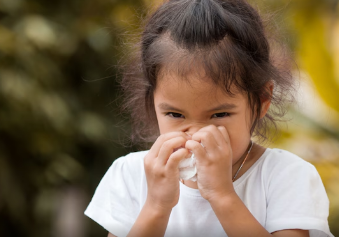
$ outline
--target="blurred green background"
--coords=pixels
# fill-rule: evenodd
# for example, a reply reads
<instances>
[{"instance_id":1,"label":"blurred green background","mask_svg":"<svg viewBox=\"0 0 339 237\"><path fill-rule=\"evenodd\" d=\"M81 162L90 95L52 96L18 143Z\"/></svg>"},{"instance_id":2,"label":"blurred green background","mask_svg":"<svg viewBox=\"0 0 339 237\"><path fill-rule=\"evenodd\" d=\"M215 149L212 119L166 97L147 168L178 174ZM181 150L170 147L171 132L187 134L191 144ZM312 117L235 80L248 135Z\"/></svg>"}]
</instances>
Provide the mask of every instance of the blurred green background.
<instances>
[{"instance_id":1,"label":"blurred green background","mask_svg":"<svg viewBox=\"0 0 339 237\"><path fill-rule=\"evenodd\" d=\"M82 214L100 180L114 159L134 149L123 145L129 130L128 123L118 110L119 97L117 80L121 74L115 66L128 50L127 46L132 35L138 32L140 20L157 2L150 0L56 0L52 1L38 0L0 0L0 237L29 236L35 237L56 236L68 237L92 236L106 236L107 232ZM314 164L321 175L331 203L329 221L332 234L339 236L339 9L338 0L252 0L263 15L274 14L273 20L268 23L279 28L282 39L293 51L296 64L294 75L300 79L297 105L291 107L287 116L290 122L281 124L280 136L269 146L282 148L293 152Z\"/></svg>"}]
</instances>

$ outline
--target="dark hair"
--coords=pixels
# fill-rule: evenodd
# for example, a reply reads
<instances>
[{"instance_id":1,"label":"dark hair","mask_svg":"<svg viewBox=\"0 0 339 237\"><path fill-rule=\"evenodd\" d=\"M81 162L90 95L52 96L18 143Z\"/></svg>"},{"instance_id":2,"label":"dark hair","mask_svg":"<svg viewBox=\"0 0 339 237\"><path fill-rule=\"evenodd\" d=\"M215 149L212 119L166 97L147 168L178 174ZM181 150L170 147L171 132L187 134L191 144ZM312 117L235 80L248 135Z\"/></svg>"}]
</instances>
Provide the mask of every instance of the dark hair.
<instances>
[{"instance_id":1,"label":"dark hair","mask_svg":"<svg viewBox=\"0 0 339 237\"><path fill-rule=\"evenodd\" d=\"M222 87L228 94L232 96L231 86L246 93L252 112L253 124L251 130L252 135L256 136L261 140L266 140L270 122L276 129L276 121L282 117L285 112L284 105L287 98L291 98L293 83L287 61L277 59L273 53L264 28L263 22L257 11L244 0L170 0L161 5L150 17L146 22L139 46L136 54L125 69L121 83L125 98L124 109L131 113L133 134L132 141L152 142L159 134L158 126L154 107L153 94L157 86L157 79L161 73L175 72L183 78L198 66L203 68L207 77L215 84ZM265 98L271 99L271 108L263 119L259 119L261 108L261 101ZM267 84L270 80L274 82L274 90L273 95L268 91Z\"/></svg>"}]
</instances>

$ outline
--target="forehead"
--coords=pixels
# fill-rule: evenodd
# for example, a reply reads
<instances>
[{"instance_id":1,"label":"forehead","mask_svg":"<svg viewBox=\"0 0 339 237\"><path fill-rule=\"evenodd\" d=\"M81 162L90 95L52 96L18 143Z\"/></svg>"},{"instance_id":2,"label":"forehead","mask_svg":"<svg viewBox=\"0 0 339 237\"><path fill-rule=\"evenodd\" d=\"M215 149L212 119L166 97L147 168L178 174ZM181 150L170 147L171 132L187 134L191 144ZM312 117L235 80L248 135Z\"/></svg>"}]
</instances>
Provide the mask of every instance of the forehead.
<instances>
[{"instance_id":1,"label":"forehead","mask_svg":"<svg viewBox=\"0 0 339 237\"><path fill-rule=\"evenodd\" d=\"M235 86L231 87L231 93L229 93L219 85L215 84L212 79L208 78L202 71L198 71L189 74L184 77L179 76L174 73L169 73L163 74L158 80L158 84L154 94L154 96L157 101L162 100L167 100L171 102L183 105L187 104L191 105L195 105L200 107L213 105L225 103L242 104L246 104L247 101L245 95L238 90Z\"/></svg>"}]
</instances>

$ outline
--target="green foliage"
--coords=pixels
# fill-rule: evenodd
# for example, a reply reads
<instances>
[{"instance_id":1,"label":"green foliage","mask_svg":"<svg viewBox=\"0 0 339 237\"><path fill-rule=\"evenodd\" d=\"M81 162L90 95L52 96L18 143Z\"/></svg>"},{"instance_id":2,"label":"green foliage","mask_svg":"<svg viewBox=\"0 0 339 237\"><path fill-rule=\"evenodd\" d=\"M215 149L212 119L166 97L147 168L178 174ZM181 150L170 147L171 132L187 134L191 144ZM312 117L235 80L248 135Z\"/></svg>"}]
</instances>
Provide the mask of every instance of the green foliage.
<instances>
[{"instance_id":1,"label":"green foliage","mask_svg":"<svg viewBox=\"0 0 339 237\"><path fill-rule=\"evenodd\" d=\"M116 100L118 95L117 72L115 65L123 53L121 46L123 42L121 34L127 23L123 21L121 14L130 14L128 25L137 19L135 13L143 4L137 1L122 2L90 0L76 1L45 1L1 0L0 5L0 165L0 236L49 236L54 235L63 236L59 230L65 226L56 224L66 216L59 213L59 208L67 197L68 190L78 190L74 193L80 193L79 200L74 207L70 208L68 215L78 211L81 219L79 224L88 237L106 232L96 225L92 228L86 228L90 222L83 212L99 181L113 160L128 151L121 144L129 128L118 110Z\"/></svg>"},{"instance_id":2,"label":"green foliage","mask_svg":"<svg viewBox=\"0 0 339 237\"><path fill-rule=\"evenodd\" d=\"M339 0L327 0L323 1L311 0L282 1L275 1L267 6L267 11L276 11L281 14L279 18L286 19L285 23L290 30L284 32L288 34L286 38L291 39L289 43L294 54L298 66L296 74L300 79L300 88L309 94L299 106L292 107L290 111L290 115L293 119L290 123L288 129L283 129L282 135L275 145L291 151L295 153L314 164L318 170L321 176L330 200L330 211L329 222L331 231L335 236L339 235L339 229L337 224L339 221L339 204L338 199L339 185L338 181L339 147L339 99L338 95L339 89L339 62L338 58L339 40ZM303 104L308 104L307 108L302 108Z\"/></svg>"}]
</instances>

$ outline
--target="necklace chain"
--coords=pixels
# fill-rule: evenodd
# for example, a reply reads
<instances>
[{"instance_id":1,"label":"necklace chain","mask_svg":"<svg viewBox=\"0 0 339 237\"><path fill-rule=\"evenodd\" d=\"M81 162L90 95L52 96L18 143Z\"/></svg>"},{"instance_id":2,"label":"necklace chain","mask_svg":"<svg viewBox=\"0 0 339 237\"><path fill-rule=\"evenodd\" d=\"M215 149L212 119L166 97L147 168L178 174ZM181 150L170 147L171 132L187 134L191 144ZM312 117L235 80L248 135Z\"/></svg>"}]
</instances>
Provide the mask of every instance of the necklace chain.
<instances>
[{"instance_id":1,"label":"necklace chain","mask_svg":"<svg viewBox=\"0 0 339 237\"><path fill-rule=\"evenodd\" d=\"M246 155L246 157L245 157L237 171L232 180L232 182L234 182L239 172L243 166L248 157L249 154L253 146L253 142L251 139L251 145Z\"/></svg>"},{"instance_id":2,"label":"necklace chain","mask_svg":"<svg viewBox=\"0 0 339 237\"><path fill-rule=\"evenodd\" d=\"M234 182L237 176L244 164L248 157L249 153L250 153L254 143L253 142L251 139L251 145L246 155L246 156L242 162L236 173L232 179L232 182ZM184 180L180 178L180 180L184 185Z\"/></svg>"}]
</instances>

